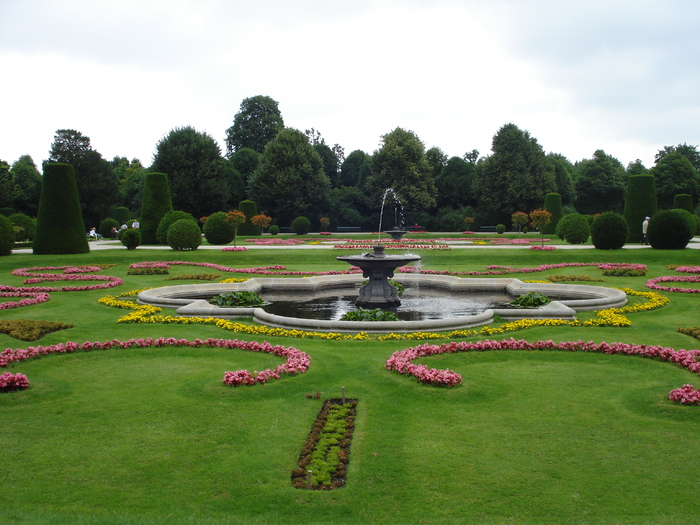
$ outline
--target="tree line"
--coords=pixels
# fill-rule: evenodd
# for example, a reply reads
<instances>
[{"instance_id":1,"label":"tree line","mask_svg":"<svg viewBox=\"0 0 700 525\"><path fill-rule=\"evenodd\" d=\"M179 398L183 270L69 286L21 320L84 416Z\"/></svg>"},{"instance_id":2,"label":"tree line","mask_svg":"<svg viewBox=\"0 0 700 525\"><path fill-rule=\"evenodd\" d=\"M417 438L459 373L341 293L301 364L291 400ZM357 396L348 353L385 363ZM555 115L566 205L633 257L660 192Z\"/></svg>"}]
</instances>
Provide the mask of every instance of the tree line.
<instances>
[{"instance_id":1,"label":"tree line","mask_svg":"<svg viewBox=\"0 0 700 525\"><path fill-rule=\"evenodd\" d=\"M57 130L46 163L69 162L75 169L81 208L86 226L99 224L117 206L127 207L135 217L140 213L145 173L154 172L167 173L174 207L198 217L235 208L241 200L251 199L280 226L288 226L295 217L307 216L316 227L322 217L330 220L331 229L340 226L358 226L369 231L378 227L381 200L386 188L393 188L401 201L406 222L435 230L461 231L466 216L474 219L474 227L489 224L510 224L512 214L519 211L528 212L541 207L548 192L560 193L565 213L595 214L607 211L623 212L627 177L648 172L655 177L659 209L670 208L675 194L691 194L695 206L700 196L700 153L695 145L679 144L658 150L653 167L647 169L639 159L626 166L603 150L596 150L591 157L573 163L560 153L547 153L534 137L511 122L504 125L493 135L491 153L480 157L477 149L449 159L439 147L427 148L413 131L397 128L382 136L379 148L371 154L357 149L346 155L339 143L329 147L319 131L286 127L277 101L264 95L244 99L225 137L225 155L214 138L189 126L173 129L157 143L151 165L146 167L137 159L114 157L110 162L92 148L89 137L74 129ZM41 173L31 157L25 155L11 165L0 160L0 206L35 217L39 200Z\"/></svg>"}]
</instances>

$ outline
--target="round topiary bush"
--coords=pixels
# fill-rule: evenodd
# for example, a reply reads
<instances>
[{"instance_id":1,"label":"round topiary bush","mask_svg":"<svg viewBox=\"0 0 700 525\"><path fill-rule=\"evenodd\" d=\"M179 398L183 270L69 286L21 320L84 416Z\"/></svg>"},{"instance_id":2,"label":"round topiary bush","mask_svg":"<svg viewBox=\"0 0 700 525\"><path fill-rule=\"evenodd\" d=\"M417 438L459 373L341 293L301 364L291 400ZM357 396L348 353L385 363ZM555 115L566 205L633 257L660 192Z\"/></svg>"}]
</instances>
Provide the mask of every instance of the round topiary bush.
<instances>
[{"instance_id":1,"label":"round topiary bush","mask_svg":"<svg viewBox=\"0 0 700 525\"><path fill-rule=\"evenodd\" d=\"M106 239L115 238L112 232L112 228L119 230L120 224L115 219L111 218L105 218L100 224L99 231L102 237Z\"/></svg>"},{"instance_id":2,"label":"round topiary bush","mask_svg":"<svg viewBox=\"0 0 700 525\"><path fill-rule=\"evenodd\" d=\"M307 234L309 232L310 228L311 221L306 217L300 216L293 220L291 225L292 229L296 234L301 235Z\"/></svg>"},{"instance_id":3,"label":"round topiary bush","mask_svg":"<svg viewBox=\"0 0 700 525\"><path fill-rule=\"evenodd\" d=\"M253 236L260 236L262 232L261 228L250 223L250 218L258 214L257 205L253 200L244 200L239 203L238 209L246 215L246 221L238 226L237 233L240 236L244 236L248 237Z\"/></svg>"},{"instance_id":4,"label":"round topiary bush","mask_svg":"<svg viewBox=\"0 0 700 525\"><path fill-rule=\"evenodd\" d=\"M597 249L610 250L619 249L625 244L628 234L628 226L623 216L613 212L606 212L595 217L591 227L591 236L593 244Z\"/></svg>"},{"instance_id":5,"label":"round topiary bush","mask_svg":"<svg viewBox=\"0 0 700 525\"><path fill-rule=\"evenodd\" d=\"M5 215L0 214L0 256L11 255L14 244L15 234L12 223L10 221Z\"/></svg>"},{"instance_id":6,"label":"round topiary bush","mask_svg":"<svg viewBox=\"0 0 700 525\"><path fill-rule=\"evenodd\" d=\"M200 246L202 241L201 232L196 222L191 219L184 218L176 221L169 226L167 233L167 243L172 249L180 251L191 250L195 250Z\"/></svg>"},{"instance_id":7,"label":"round topiary bush","mask_svg":"<svg viewBox=\"0 0 700 525\"><path fill-rule=\"evenodd\" d=\"M681 214L684 217L690 228L689 241L694 237L696 232L698 228L698 221L696 216L685 209L680 208L678 209L674 209L670 210Z\"/></svg>"},{"instance_id":8,"label":"round topiary bush","mask_svg":"<svg viewBox=\"0 0 700 525\"><path fill-rule=\"evenodd\" d=\"M503 234L505 231L505 225L503 224L500 224L496 225L496 232L499 234Z\"/></svg>"},{"instance_id":9,"label":"round topiary bush","mask_svg":"<svg viewBox=\"0 0 700 525\"><path fill-rule=\"evenodd\" d=\"M129 250L136 249L141 243L141 234L139 228L130 228L123 231L120 236L121 243Z\"/></svg>"},{"instance_id":10,"label":"round topiary bush","mask_svg":"<svg viewBox=\"0 0 700 525\"><path fill-rule=\"evenodd\" d=\"M280 227L278 225L274 225L274 224L269 227L269 230L268 230L271 235L278 235L280 231Z\"/></svg>"},{"instance_id":11,"label":"round topiary bush","mask_svg":"<svg viewBox=\"0 0 700 525\"><path fill-rule=\"evenodd\" d=\"M21 242L33 240L35 232L35 225L33 220L28 216L22 213L15 213L8 217L12 225L15 232L15 242Z\"/></svg>"},{"instance_id":12,"label":"round topiary bush","mask_svg":"<svg viewBox=\"0 0 700 525\"><path fill-rule=\"evenodd\" d=\"M676 211L667 210L656 213L650 220L647 231L647 237L652 248L659 249L684 249L687 245L691 233L689 224L684 216Z\"/></svg>"},{"instance_id":13,"label":"round topiary bush","mask_svg":"<svg viewBox=\"0 0 700 525\"><path fill-rule=\"evenodd\" d=\"M590 235L590 225L588 220L583 214L573 213L564 216L557 225L556 230L556 234L560 239L564 240L570 244L582 244L586 243Z\"/></svg>"},{"instance_id":14,"label":"round topiary bush","mask_svg":"<svg viewBox=\"0 0 700 525\"><path fill-rule=\"evenodd\" d=\"M119 206L120 207L115 207L112 211L110 215L121 224L127 223L130 218L130 211L127 207Z\"/></svg>"},{"instance_id":15,"label":"round topiary bush","mask_svg":"<svg viewBox=\"0 0 700 525\"><path fill-rule=\"evenodd\" d=\"M233 240L235 232L234 226L230 222L226 220L226 212L216 212L208 217L203 227L203 232L209 244L216 245L223 245L228 244Z\"/></svg>"},{"instance_id":16,"label":"round topiary bush","mask_svg":"<svg viewBox=\"0 0 700 525\"><path fill-rule=\"evenodd\" d=\"M197 222L191 214L183 211L170 211L163 216L158 226L156 235L157 241L161 244L170 244L167 240L167 236L170 226L179 220L186 219L194 223L197 228L199 229Z\"/></svg>"}]
</instances>

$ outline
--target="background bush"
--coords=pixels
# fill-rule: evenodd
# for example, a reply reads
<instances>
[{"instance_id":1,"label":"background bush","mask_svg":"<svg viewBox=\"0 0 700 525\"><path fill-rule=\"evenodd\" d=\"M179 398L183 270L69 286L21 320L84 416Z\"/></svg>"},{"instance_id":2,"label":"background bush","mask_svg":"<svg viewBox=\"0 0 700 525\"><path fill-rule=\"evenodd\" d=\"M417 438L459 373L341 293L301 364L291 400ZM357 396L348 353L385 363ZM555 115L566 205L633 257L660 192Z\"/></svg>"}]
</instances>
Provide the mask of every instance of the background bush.
<instances>
[{"instance_id":1,"label":"background bush","mask_svg":"<svg viewBox=\"0 0 700 525\"><path fill-rule=\"evenodd\" d=\"M613 212L607 212L597 216L593 221L591 228L591 236L593 244L597 249L610 250L619 249L625 244L628 234L628 226L623 216Z\"/></svg>"},{"instance_id":2,"label":"background bush","mask_svg":"<svg viewBox=\"0 0 700 525\"><path fill-rule=\"evenodd\" d=\"M694 213L693 199L690 194L678 194L674 196L673 202L672 209L684 209L690 212L690 213Z\"/></svg>"},{"instance_id":3,"label":"background bush","mask_svg":"<svg viewBox=\"0 0 700 525\"><path fill-rule=\"evenodd\" d=\"M647 233L650 245L656 249L682 249L686 247L690 236L690 226L685 217L676 211L664 210L652 216L649 222Z\"/></svg>"},{"instance_id":4,"label":"background bush","mask_svg":"<svg viewBox=\"0 0 700 525\"><path fill-rule=\"evenodd\" d=\"M309 219L303 216L301 216L294 219L291 226L294 232L299 235L307 234L309 231L311 223Z\"/></svg>"},{"instance_id":5,"label":"background bush","mask_svg":"<svg viewBox=\"0 0 700 525\"><path fill-rule=\"evenodd\" d=\"M563 217L559 222L556 229L556 236L570 244L582 244L586 243L590 235L591 228L588 220L583 214L573 213Z\"/></svg>"},{"instance_id":6,"label":"background bush","mask_svg":"<svg viewBox=\"0 0 700 525\"><path fill-rule=\"evenodd\" d=\"M167 243L172 249L180 251L189 250L195 250L200 246L202 241L201 232L197 223L192 219L183 218L178 220L171 224L167 232Z\"/></svg>"},{"instance_id":7,"label":"background bush","mask_svg":"<svg viewBox=\"0 0 700 525\"><path fill-rule=\"evenodd\" d=\"M140 216L140 227L143 244L158 244L157 230L161 220L165 214L173 210L172 201L167 174L163 173L147 173L144 178L144 184L142 206ZM161 244L166 244L163 240Z\"/></svg>"},{"instance_id":8,"label":"background bush","mask_svg":"<svg viewBox=\"0 0 700 525\"><path fill-rule=\"evenodd\" d=\"M121 206L120 207L116 207L112 210L111 215L115 220L119 222L120 225L128 222L131 214L129 208Z\"/></svg>"},{"instance_id":9,"label":"background bush","mask_svg":"<svg viewBox=\"0 0 700 525\"><path fill-rule=\"evenodd\" d=\"M547 193L545 199L543 209L551 213L550 223L543 228L543 234L550 235L555 234L557 224L561 220L564 215L562 204L562 199L560 193Z\"/></svg>"},{"instance_id":10,"label":"background bush","mask_svg":"<svg viewBox=\"0 0 700 525\"><path fill-rule=\"evenodd\" d=\"M114 226L117 230L120 228L120 224L115 219L111 218L105 218L100 224L99 231L102 237L107 239L108 238L114 238L111 231Z\"/></svg>"},{"instance_id":11,"label":"background bush","mask_svg":"<svg viewBox=\"0 0 700 525\"><path fill-rule=\"evenodd\" d=\"M280 231L280 227L278 225L274 224L269 227L269 233L272 235L278 235Z\"/></svg>"},{"instance_id":12,"label":"background bush","mask_svg":"<svg viewBox=\"0 0 700 525\"><path fill-rule=\"evenodd\" d=\"M237 227L237 235L242 236L260 236L262 233L262 229L254 225L250 222L250 218L258 214L257 205L253 200L244 200L239 203L238 210L244 213L247 221Z\"/></svg>"},{"instance_id":13,"label":"background bush","mask_svg":"<svg viewBox=\"0 0 700 525\"><path fill-rule=\"evenodd\" d=\"M685 209L674 209L670 211L674 211L682 215L688 224L690 228L690 232L688 240L690 241L694 236L698 228L698 220L696 216Z\"/></svg>"},{"instance_id":14,"label":"background bush","mask_svg":"<svg viewBox=\"0 0 700 525\"><path fill-rule=\"evenodd\" d=\"M183 211L178 210L174 211L171 211L167 213L162 217L158 226L156 236L158 243L163 244L169 244L167 237L170 226L179 220L183 220L183 219L192 221L199 230L199 227L197 222L192 215Z\"/></svg>"},{"instance_id":15,"label":"background bush","mask_svg":"<svg viewBox=\"0 0 700 525\"><path fill-rule=\"evenodd\" d=\"M649 174L629 175L625 196L624 215L628 225L628 233L627 242L639 242L642 237L642 224L647 216L651 217L658 211L655 179L654 175Z\"/></svg>"},{"instance_id":16,"label":"background bush","mask_svg":"<svg viewBox=\"0 0 700 525\"><path fill-rule=\"evenodd\" d=\"M506 228L504 224L497 224L496 227L496 231L498 234L502 234L504 233Z\"/></svg>"},{"instance_id":17,"label":"background bush","mask_svg":"<svg viewBox=\"0 0 700 525\"><path fill-rule=\"evenodd\" d=\"M141 234L139 228L129 228L129 229L122 231L120 237L121 243L128 249L134 249L141 244Z\"/></svg>"},{"instance_id":18,"label":"background bush","mask_svg":"<svg viewBox=\"0 0 700 525\"><path fill-rule=\"evenodd\" d=\"M11 255L14 244L15 234L12 223L10 221L6 216L0 214L0 256Z\"/></svg>"},{"instance_id":19,"label":"background bush","mask_svg":"<svg viewBox=\"0 0 700 525\"><path fill-rule=\"evenodd\" d=\"M32 241L35 234L35 224L31 217L22 213L16 213L9 216L8 218L15 232L15 241L17 242Z\"/></svg>"},{"instance_id":20,"label":"background bush","mask_svg":"<svg viewBox=\"0 0 700 525\"><path fill-rule=\"evenodd\" d=\"M234 239L235 230L232 224L226 220L226 212L217 212L209 216L203 227L203 232L209 244L216 245L223 245L228 244Z\"/></svg>"}]
</instances>

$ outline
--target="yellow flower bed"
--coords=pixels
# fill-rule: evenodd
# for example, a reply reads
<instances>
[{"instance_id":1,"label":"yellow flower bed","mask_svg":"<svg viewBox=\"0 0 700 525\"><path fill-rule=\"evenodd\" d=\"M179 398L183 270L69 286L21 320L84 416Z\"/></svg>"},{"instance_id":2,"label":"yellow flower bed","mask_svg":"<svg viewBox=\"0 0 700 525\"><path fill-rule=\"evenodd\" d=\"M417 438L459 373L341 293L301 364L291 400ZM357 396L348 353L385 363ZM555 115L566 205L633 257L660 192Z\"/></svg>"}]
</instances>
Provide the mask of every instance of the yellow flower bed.
<instances>
[{"instance_id":1,"label":"yellow flower bed","mask_svg":"<svg viewBox=\"0 0 700 525\"><path fill-rule=\"evenodd\" d=\"M364 331L354 335L329 332L316 332L269 327L264 325L250 325L212 317L185 317L156 315L163 309L149 305L141 305L131 301L119 300L110 295L101 298L97 301L108 306L134 310L118 319L116 323L155 323L178 324L211 324L223 329L239 333L261 336L273 336L303 338L316 338L330 340L369 340L373 337L380 341L391 340L416 340L449 339L497 335L538 326L568 326L572 327L591 326L599 326L628 327L632 324L625 314L656 309L669 303L669 299L658 292L638 292L626 287L622 291L631 296L646 297L648 302L617 308L606 309L596 312L597 318L583 322L554 319L523 319L506 323L496 327L485 326L478 329L458 330L443 334L429 332L397 333L384 334L372 337ZM137 295L141 290L135 290L120 294L120 297Z\"/></svg>"}]
</instances>

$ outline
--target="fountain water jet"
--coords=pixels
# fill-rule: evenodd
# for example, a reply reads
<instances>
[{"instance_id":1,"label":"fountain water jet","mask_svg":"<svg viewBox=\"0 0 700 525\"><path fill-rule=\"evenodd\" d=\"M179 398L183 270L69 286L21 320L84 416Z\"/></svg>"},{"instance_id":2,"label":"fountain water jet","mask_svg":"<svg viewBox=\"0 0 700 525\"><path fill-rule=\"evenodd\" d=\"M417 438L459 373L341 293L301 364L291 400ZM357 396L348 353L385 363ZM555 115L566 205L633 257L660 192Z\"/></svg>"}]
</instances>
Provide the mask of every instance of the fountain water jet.
<instances>
[{"instance_id":1,"label":"fountain water jet","mask_svg":"<svg viewBox=\"0 0 700 525\"><path fill-rule=\"evenodd\" d=\"M378 242L381 243L382 224L385 205L386 203L387 196L391 195L394 200L394 229L385 231L385 233L389 234L393 240L400 240L408 231L404 229L404 220L402 203L396 194L393 188L387 188L383 195L380 213L379 232L379 237Z\"/></svg>"}]
</instances>

